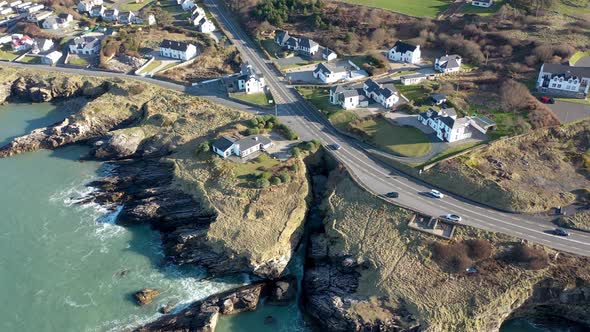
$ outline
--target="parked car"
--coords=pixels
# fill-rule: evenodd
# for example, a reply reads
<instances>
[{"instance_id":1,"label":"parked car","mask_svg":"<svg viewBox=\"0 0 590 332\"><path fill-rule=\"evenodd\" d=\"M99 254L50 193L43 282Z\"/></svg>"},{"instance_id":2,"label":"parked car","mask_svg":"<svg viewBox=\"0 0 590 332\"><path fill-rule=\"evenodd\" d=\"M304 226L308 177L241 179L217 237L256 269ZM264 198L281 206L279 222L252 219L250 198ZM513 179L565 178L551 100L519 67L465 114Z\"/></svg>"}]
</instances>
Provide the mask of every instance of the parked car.
<instances>
[{"instance_id":1,"label":"parked car","mask_svg":"<svg viewBox=\"0 0 590 332\"><path fill-rule=\"evenodd\" d=\"M541 96L540 98L539 96L539 100L543 103L548 104L554 104L555 102L555 100L553 98L545 96Z\"/></svg>"},{"instance_id":2,"label":"parked car","mask_svg":"<svg viewBox=\"0 0 590 332\"><path fill-rule=\"evenodd\" d=\"M336 151L341 149L341 146L339 144L335 143L330 145L331 149L336 150Z\"/></svg>"},{"instance_id":3,"label":"parked car","mask_svg":"<svg viewBox=\"0 0 590 332\"><path fill-rule=\"evenodd\" d=\"M437 198L441 199L445 196L440 191L436 190L432 189L434 190L431 190L429 194L434 197Z\"/></svg>"},{"instance_id":4,"label":"parked car","mask_svg":"<svg viewBox=\"0 0 590 332\"><path fill-rule=\"evenodd\" d=\"M459 216L454 214L448 214L445 216L445 220L446 219L453 221L459 222L463 219Z\"/></svg>"},{"instance_id":5,"label":"parked car","mask_svg":"<svg viewBox=\"0 0 590 332\"><path fill-rule=\"evenodd\" d=\"M384 195L387 197L390 198L397 198L399 197L399 193L395 192L390 192Z\"/></svg>"},{"instance_id":6,"label":"parked car","mask_svg":"<svg viewBox=\"0 0 590 332\"><path fill-rule=\"evenodd\" d=\"M570 234L570 232L565 229L561 228L556 228L553 232L554 235L563 236L569 236Z\"/></svg>"}]
</instances>

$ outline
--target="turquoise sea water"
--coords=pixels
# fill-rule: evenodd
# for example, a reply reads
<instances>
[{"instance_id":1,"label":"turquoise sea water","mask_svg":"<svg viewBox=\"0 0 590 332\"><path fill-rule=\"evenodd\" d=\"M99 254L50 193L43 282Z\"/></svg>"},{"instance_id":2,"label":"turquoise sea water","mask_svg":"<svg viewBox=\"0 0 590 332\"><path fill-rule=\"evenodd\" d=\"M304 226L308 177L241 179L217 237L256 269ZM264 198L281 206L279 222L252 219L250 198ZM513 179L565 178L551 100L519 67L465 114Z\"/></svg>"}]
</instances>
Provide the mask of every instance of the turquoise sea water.
<instances>
[{"instance_id":1,"label":"turquoise sea water","mask_svg":"<svg viewBox=\"0 0 590 332\"><path fill-rule=\"evenodd\" d=\"M3 300L0 312L0 331L116 331L157 317L157 308L170 302L184 304L232 287L244 280L198 281L201 271L195 270L181 271L175 267L161 268L157 265L162 258L159 245L159 235L146 227L124 228L112 224L114 214L96 205L78 205L73 203L90 190L83 185L104 172L109 172L100 163L76 161L88 150L80 146L71 146L52 151L38 151L0 160L0 293ZM54 123L68 116L65 112L49 104L11 104L0 107L0 145L5 144L10 138L27 133L32 129ZM131 300L131 293L145 287L153 287L162 290L162 295L151 305L139 308Z\"/></svg>"}]
</instances>

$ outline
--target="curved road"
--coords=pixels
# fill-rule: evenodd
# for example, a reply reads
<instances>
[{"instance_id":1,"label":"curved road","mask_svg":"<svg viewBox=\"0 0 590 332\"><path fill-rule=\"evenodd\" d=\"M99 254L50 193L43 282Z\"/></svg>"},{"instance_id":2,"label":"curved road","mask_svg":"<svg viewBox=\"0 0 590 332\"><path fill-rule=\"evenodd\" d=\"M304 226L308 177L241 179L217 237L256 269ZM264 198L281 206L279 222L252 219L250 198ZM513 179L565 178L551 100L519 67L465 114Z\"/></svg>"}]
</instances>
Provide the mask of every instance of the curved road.
<instances>
[{"instance_id":1,"label":"curved road","mask_svg":"<svg viewBox=\"0 0 590 332\"><path fill-rule=\"evenodd\" d=\"M574 231L570 237L558 237L547 233L555 226L543 218L524 215L505 213L468 201L447 193L444 199L438 200L425 195L431 188L412 178L407 177L369 155L359 143L338 133L324 117L298 94L295 90L284 83L274 68L259 52L254 43L232 18L212 0L205 1L212 13L224 27L227 33L242 54L243 58L262 71L277 103L280 118L306 140L317 138L325 145L337 143L343 148L333 153L347 168L364 188L379 196L391 191L400 192L400 198L388 200L394 203L428 215L437 216L453 213L463 216L462 223L485 230L502 233L564 251L586 256L590 256L590 233ZM202 97L222 105L258 114L259 109L229 100L222 94L213 92L201 87L189 87L174 83L145 77L133 76L119 73L105 72L73 68L11 63L2 63L3 66L35 68L39 70L54 71L83 75L129 78Z\"/></svg>"},{"instance_id":2,"label":"curved road","mask_svg":"<svg viewBox=\"0 0 590 332\"><path fill-rule=\"evenodd\" d=\"M529 216L505 213L447 194L444 199L438 200L428 197L424 193L430 191L430 187L425 186L418 181L408 178L370 156L354 141L339 134L320 113L308 103L292 88L287 85L270 62L266 61L256 45L227 11L214 0L204 0L207 5L241 53L244 60L248 61L262 72L270 88L277 103L281 120L289 125L305 139L318 138L325 145L337 143L343 148L333 153L367 190L379 195L392 191L400 191L400 197L390 201L428 215L437 216L453 213L463 216L462 223L486 230L502 233L548 246L563 251L590 256L590 233L572 232L571 236L566 238L554 236L547 232L555 227L548 221Z\"/></svg>"}]
</instances>

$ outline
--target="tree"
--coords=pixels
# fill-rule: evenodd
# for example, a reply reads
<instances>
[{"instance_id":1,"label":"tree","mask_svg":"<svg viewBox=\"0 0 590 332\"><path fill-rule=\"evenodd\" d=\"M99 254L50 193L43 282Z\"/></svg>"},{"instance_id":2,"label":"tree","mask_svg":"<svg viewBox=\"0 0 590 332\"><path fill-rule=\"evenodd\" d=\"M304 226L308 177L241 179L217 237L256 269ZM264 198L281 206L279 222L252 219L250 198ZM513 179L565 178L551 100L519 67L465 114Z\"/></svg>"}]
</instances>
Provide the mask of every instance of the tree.
<instances>
[{"instance_id":1,"label":"tree","mask_svg":"<svg viewBox=\"0 0 590 332\"><path fill-rule=\"evenodd\" d=\"M255 183L256 187L261 189L266 188L270 186L270 183L268 179L262 178L258 178Z\"/></svg>"},{"instance_id":2,"label":"tree","mask_svg":"<svg viewBox=\"0 0 590 332\"><path fill-rule=\"evenodd\" d=\"M275 176L274 176L270 179L270 183L273 185L279 185L283 182L282 181L279 177Z\"/></svg>"},{"instance_id":3,"label":"tree","mask_svg":"<svg viewBox=\"0 0 590 332\"><path fill-rule=\"evenodd\" d=\"M289 183L291 180L291 176L287 173L284 172L279 174L279 177L283 183Z\"/></svg>"},{"instance_id":4,"label":"tree","mask_svg":"<svg viewBox=\"0 0 590 332\"><path fill-rule=\"evenodd\" d=\"M502 83L500 90L500 103L503 110L507 112L511 111L515 112L522 109L526 107L528 103L528 98L530 95L528 88L524 84L511 80L507 80Z\"/></svg>"}]
</instances>

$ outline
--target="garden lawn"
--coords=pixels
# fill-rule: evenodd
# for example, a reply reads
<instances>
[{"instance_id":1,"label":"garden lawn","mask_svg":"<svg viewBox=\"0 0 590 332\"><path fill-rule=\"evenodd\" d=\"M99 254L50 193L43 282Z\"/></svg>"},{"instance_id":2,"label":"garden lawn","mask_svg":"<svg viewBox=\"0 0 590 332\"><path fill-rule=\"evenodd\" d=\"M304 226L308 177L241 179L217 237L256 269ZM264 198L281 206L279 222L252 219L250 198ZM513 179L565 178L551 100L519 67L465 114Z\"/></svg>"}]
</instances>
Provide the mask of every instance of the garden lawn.
<instances>
[{"instance_id":1,"label":"garden lawn","mask_svg":"<svg viewBox=\"0 0 590 332\"><path fill-rule=\"evenodd\" d=\"M383 118L371 118L354 125L356 127L363 130L370 138L369 142L387 151L400 156L411 157L415 157L422 156L429 152L431 148L431 144L427 136L419 130L413 127L407 126L401 126L395 125Z\"/></svg>"},{"instance_id":2,"label":"garden lawn","mask_svg":"<svg viewBox=\"0 0 590 332\"><path fill-rule=\"evenodd\" d=\"M253 104L264 106L269 106L269 99L267 95L263 92L259 93L249 94L241 93L231 94L231 97Z\"/></svg>"},{"instance_id":3,"label":"garden lawn","mask_svg":"<svg viewBox=\"0 0 590 332\"><path fill-rule=\"evenodd\" d=\"M234 171L234 175L239 179L244 182L252 181L260 175L265 170L270 169L280 163L280 161L272 158L266 153L262 153L256 158L250 161L243 163L236 162L230 161L226 161L235 165Z\"/></svg>"},{"instance_id":4,"label":"garden lawn","mask_svg":"<svg viewBox=\"0 0 590 332\"><path fill-rule=\"evenodd\" d=\"M15 59L20 55L14 52L8 47L4 47L0 49L0 59L2 60L6 60L11 61Z\"/></svg>"},{"instance_id":5,"label":"garden lawn","mask_svg":"<svg viewBox=\"0 0 590 332\"><path fill-rule=\"evenodd\" d=\"M317 108L325 115L334 126L342 130L346 129L349 123L357 118L357 115L352 111L345 110L340 107L329 102L329 88L308 88L298 87L297 90L303 97Z\"/></svg>"},{"instance_id":6,"label":"garden lawn","mask_svg":"<svg viewBox=\"0 0 590 332\"><path fill-rule=\"evenodd\" d=\"M143 69L142 68L141 73L149 73L154 70L162 64L162 61L158 60L155 60L153 61Z\"/></svg>"},{"instance_id":7,"label":"garden lawn","mask_svg":"<svg viewBox=\"0 0 590 332\"><path fill-rule=\"evenodd\" d=\"M41 57L31 56L25 56L19 60L19 62L30 63L41 63Z\"/></svg>"},{"instance_id":8,"label":"garden lawn","mask_svg":"<svg viewBox=\"0 0 590 332\"><path fill-rule=\"evenodd\" d=\"M428 95L427 91L423 88L421 84L413 85L403 85L399 84L401 85L396 85L396 87L401 94L410 100L415 100L413 101L421 100L427 97L428 97Z\"/></svg>"},{"instance_id":9,"label":"garden lawn","mask_svg":"<svg viewBox=\"0 0 590 332\"><path fill-rule=\"evenodd\" d=\"M450 0L342 0L342 1L355 4L381 8L408 15L419 17L437 17L438 15L446 10L452 1Z\"/></svg>"},{"instance_id":10,"label":"garden lawn","mask_svg":"<svg viewBox=\"0 0 590 332\"><path fill-rule=\"evenodd\" d=\"M73 57L69 59L69 64L79 66L85 66L89 65L88 61L84 58L78 57Z\"/></svg>"},{"instance_id":11,"label":"garden lawn","mask_svg":"<svg viewBox=\"0 0 590 332\"><path fill-rule=\"evenodd\" d=\"M265 39L260 41L260 43L262 47L271 57L276 58L275 54L281 52L281 47L280 47L275 43L273 39Z\"/></svg>"},{"instance_id":12,"label":"garden lawn","mask_svg":"<svg viewBox=\"0 0 590 332\"><path fill-rule=\"evenodd\" d=\"M126 3L121 5L119 9L121 10L119 11L132 11L136 12L138 11L145 6L146 6L153 1L151 0L144 0L144 1L140 3L136 3L135 0L128 0L130 1Z\"/></svg>"}]
</instances>

